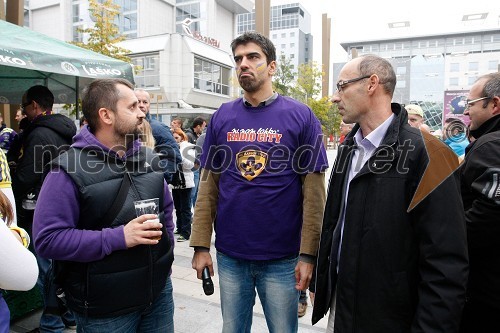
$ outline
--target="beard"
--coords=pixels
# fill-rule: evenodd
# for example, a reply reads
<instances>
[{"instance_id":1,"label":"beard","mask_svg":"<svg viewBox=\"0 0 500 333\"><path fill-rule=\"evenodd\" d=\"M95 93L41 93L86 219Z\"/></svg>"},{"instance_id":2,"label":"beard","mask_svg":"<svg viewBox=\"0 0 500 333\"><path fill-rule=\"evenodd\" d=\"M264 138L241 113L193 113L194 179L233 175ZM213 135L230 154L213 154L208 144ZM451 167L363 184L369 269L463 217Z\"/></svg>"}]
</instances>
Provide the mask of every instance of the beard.
<instances>
[{"instance_id":1,"label":"beard","mask_svg":"<svg viewBox=\"0 0 500 333\"><path fill-rule=\"evenodd\" d=\"M253 76L246 76L242 78L240 76L238 79L241 88L247 92L252 93L257 91L262 87L263 83L261 80L259 80Z\"/></svg>"},{"instance_id":2,"label":"beard","mask_svg":"<svg viewBox=\"0 0 500 333\"><path fill-rule=\"evenodd\" d=\"M140 123L138 122L132 125L133 124L128 124L119 122L115 128L115 134L119 137L123 138L124 140L125 146L126 146L132 142L140 138L143 133L143 129L142 122Z\"/></svg>"}]
</instances>

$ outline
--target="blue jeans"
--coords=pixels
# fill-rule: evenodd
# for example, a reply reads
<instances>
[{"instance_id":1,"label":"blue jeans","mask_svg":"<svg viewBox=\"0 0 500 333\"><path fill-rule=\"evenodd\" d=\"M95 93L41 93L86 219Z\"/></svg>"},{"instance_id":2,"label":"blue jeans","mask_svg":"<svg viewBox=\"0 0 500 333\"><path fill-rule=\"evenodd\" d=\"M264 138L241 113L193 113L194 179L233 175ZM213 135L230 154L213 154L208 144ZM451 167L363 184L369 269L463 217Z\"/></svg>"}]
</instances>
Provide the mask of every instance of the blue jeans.
<instances>
[{"instance_id":1,"label":"blue jeans","mask_svg":"<svg viewBox=\"0 0 500 333\"><path fill-rule=\"evenodd\" d=\"M160 294L155 302L143 311L138 311L114 317L100 318L87 317L83 314L75 313L77 324L77 333L96 333L109 332L132 333L140 332L143 333L174 333L174 328L173 317L174 313L173 292L171 278L168 276L166 287Z\"/></svg>"},{"instance_id":2,"label":"blue jeans","mask_svg":"<svg viewBox=\"0 0 500 333\"><path fill-rule=\"evenodd\" d=\"M198 193L199 184L200 174L200 169L198 169L193 171L194 179L194 183L195 185L193 189L192 188L191 199L191 204L193 208L195 205Z\"/></svg>"},{"instance_id":3,"label":"blue jeans","mask_svg":"<svg viewBox=\"0 0 500 333\"><path fill-rule=\"evenodd\" d=\"M64 332L65 326L61 316L54 315L45 313L42 313L39 326L40 332L45 333L49 333ZM45 305L47 299L52 296L47 295L47 289L45 285L47 274L51 264L51 260L43 258L37 255L36 257L39 269L39 276L37 281L37 285L41 292L44 303ZM63 316L65 320L69 321L74 321L74 317L72 313L68 310Z\"/></svg>"},{"instance_id":4,"label":"blue jeans","mask_svg":"<svg viewBox=\"0 0 500 333\"><path fill-rule=\"evenodd\" d=\"M294 270L298 260L298 256L283 259L262 261L236 259L217 251L217 261L219 277L223 323L223 333L250 333L252 324L253 308L257 291L262 304L268 328L270 333L284 332L289 333L298 332L298 319L297 312L299 293L295 288L296 283Z\"/></svg>"}]
</instances>

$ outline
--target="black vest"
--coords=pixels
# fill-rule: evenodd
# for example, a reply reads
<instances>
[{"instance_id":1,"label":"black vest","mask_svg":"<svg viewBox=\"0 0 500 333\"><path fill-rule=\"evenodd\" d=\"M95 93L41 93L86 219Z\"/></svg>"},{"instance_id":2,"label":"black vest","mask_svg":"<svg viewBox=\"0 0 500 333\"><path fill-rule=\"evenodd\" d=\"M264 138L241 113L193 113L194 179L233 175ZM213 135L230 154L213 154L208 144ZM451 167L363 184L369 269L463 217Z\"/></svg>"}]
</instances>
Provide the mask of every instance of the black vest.
<instances>
[{"instance_id":1,"label":"black vest","mask_svg":"<svg viewBox=\"0 0 500 333\"><path fill-rule=\"evenodd\" d=\"M141 147L139 154L129 157L126 162L116 159L97 149L82 149L72 148L53 161L50 166L62 168L71 178L79 190L80 214L77 229L98 230L124 225L136 217L133 201L158 197L160 204L160 220L164 226L162 237L159 244L153 246L141 245L125 250L114 251L100 260L88 263L72 262L60 262L62 282L69 308L74 311L94 317L110 317L142 310L155 301L159 294L165 287L173 260L173 248L166 231L164 214L162 210L164 199L164 185L163 172L158 158L149 148ZM106 222L102 221L117 195L123 178L127 171L131 177L132 184L122 208L113 221Z\"/></svg>"}]
</instances>

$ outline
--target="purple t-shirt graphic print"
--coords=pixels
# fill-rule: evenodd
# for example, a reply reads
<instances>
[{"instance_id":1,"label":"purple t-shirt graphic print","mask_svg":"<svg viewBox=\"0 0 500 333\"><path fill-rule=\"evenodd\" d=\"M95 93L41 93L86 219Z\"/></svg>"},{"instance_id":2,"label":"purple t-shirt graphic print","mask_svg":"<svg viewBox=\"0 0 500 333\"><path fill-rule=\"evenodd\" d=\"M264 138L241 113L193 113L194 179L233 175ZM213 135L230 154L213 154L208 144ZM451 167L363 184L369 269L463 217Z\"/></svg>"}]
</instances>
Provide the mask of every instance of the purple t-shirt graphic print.
<instances>
[{"instance_id":1,"label":"purple t-shirt graphic print","mask_svg":"<svg viewBox=\"0 0 500 333\"><path fill-rule=\"evenodd\" d=\"M279 259L299 252L302 221L302 187L301 176L311 172L324 171L328 166L325 149L322 140L321 126L318 120L307 106L290 98L279 96L275 101L266 106L252 107L246 106L241 99L223 104L213 116L208 127L201 160L202 167L220 174L215 247L220 251L232 257L253 260Z\"/></svg>"}]
</instances>

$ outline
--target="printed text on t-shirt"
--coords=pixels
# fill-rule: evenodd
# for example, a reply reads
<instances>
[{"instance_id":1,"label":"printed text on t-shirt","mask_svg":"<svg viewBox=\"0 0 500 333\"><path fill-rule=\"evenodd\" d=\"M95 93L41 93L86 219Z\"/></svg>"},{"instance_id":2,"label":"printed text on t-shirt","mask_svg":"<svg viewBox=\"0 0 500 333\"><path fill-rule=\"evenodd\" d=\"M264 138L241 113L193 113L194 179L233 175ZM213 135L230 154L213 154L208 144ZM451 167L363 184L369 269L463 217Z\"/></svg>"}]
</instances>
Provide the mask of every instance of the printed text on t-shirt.
<instances>
[{"instance_id":1,"label":"printed text on t-shirt","mask_svg":"<svg viewBox=\"0 0 500 333\"><path fill-rule=\"evenodd\" d=\"M260 127L257 131L254 129L234 129L230 132L227 133L227 141L229 142L233 141L254 142L269 142L280 143L281 138L283 134L277 133L280 131L269 128L264 129Z\"/></svg>"}]
</instances>

